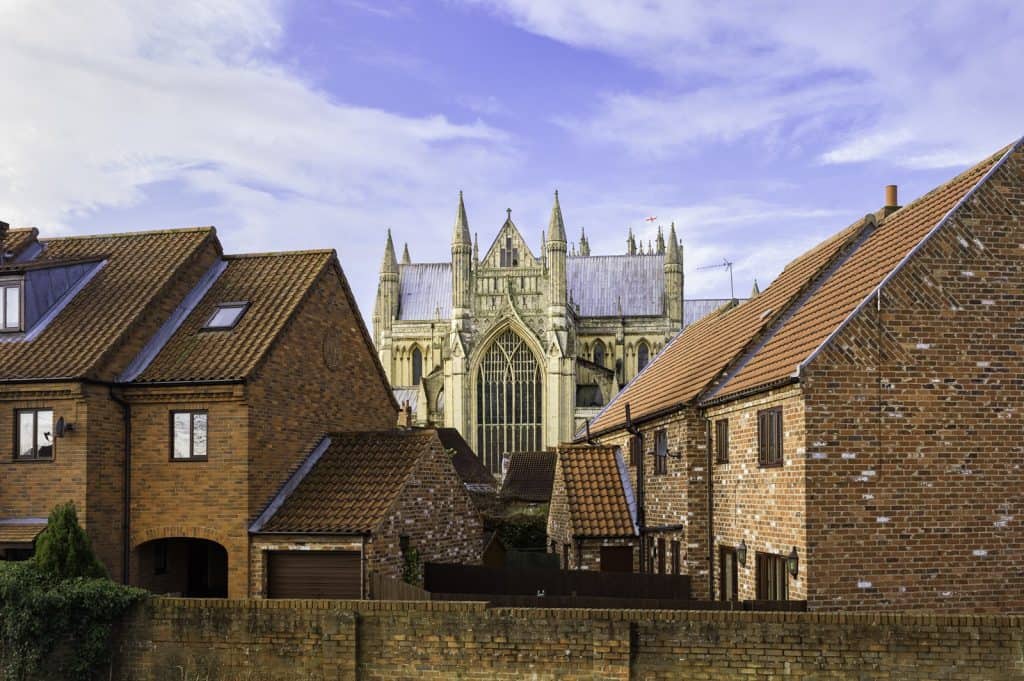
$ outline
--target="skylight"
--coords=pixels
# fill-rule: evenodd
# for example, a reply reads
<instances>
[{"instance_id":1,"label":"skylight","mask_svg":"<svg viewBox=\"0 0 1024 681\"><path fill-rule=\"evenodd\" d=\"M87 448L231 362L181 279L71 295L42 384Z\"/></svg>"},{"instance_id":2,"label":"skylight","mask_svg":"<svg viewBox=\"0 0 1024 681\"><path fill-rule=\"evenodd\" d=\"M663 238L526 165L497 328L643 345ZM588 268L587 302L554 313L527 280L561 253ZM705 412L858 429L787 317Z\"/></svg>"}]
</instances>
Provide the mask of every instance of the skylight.
<instances>
[{"instance_id":1,"label":"skylight","mask_svg":"<svg viewBox=\"0 0 1024 681\"><path fill-rule=\"evenodd\" d=\"M249 302L232 302L219 304L203 328L206 329L231 329L236 325L249 306Z\"/></svg>"}]
</instances>

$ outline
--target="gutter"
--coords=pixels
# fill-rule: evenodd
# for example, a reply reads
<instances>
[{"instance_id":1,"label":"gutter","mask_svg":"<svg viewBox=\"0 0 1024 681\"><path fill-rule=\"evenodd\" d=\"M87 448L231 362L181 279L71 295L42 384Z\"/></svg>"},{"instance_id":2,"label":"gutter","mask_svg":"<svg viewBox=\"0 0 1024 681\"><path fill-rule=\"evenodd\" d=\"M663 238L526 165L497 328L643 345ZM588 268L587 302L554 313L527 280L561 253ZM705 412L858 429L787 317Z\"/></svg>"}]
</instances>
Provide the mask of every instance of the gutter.
<instances>
[{"instance_id":1,"label":"gutter","mask_svg":"<svg viewBox=\"0 0 1024 681\"><path fill-rule=\"evenodd\" d=\"M123 447L124 451L122 505L122 557L123 563L122 578L123 584L130 585L130 558L131 554L130 537L131 473L131 454L132 450L131 421L131 405L115 392L114 388L110 385L109 392L111 399L120 405L122 410L124 440Z\"/></svg>"}]
</instances>

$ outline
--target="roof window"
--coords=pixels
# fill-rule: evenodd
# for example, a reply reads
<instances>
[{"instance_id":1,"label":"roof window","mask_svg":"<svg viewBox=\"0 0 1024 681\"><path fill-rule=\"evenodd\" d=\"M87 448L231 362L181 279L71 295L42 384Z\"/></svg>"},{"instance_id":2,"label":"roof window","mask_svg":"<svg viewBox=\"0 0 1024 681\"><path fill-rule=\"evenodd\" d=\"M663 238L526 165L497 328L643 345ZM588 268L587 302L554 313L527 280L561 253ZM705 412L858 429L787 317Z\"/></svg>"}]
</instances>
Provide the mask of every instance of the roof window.
<instances>
[{"instance_id":1,"label":"roof window","mask_svg":"<svg viewBox=\"0 0 1024 681\"><path fill-rule=\"evenodd\" d=\"M0 279L0 332L20 332L23 328L23 306L22 279Z\"/></svg>"},{"instance_id":2,"label":"roof window","mask_svg":"<svg viewBox=\"0 0 1024 681\"><path fill-rule=\"evenodd\" d=\"M219 304L208 320L203 328L209 330L222 330L234 328L248 308L250 303L247 300L242 302L232 302Z\"/></svg>"}]
</instances>

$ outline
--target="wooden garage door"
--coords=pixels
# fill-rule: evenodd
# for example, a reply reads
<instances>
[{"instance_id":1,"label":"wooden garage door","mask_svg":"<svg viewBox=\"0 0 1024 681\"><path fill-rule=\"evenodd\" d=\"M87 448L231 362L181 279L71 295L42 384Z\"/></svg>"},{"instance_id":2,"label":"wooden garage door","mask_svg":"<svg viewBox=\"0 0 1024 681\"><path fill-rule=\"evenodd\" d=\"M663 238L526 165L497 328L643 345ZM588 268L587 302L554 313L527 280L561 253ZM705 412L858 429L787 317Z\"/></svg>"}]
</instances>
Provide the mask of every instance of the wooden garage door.
<instances>
[{"instance_id":1,"label":"wooden garage door","mask_svg":"<svg viewBox=\"0 0 1024 681\"><path fill-rule=\"evenodd\" d=\"M361 576L360 555L357 551L283 551L268 553L268 598L279 598L357 599L361 597Z\"/></svg>"}]
</instances>

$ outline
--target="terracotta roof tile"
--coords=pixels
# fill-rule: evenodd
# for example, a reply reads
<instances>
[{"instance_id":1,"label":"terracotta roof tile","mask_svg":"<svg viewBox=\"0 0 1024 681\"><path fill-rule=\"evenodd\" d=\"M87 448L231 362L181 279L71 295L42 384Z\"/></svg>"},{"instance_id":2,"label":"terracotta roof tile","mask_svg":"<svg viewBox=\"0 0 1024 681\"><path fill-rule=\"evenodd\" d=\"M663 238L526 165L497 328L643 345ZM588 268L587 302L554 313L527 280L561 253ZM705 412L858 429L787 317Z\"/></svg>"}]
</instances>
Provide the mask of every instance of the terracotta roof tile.
<instances>
[{"instance_id":1,"label":"terracotta roof tile","mask_svg":"<svg viewBox=\"0 0 1024 681\"><path fill-rule=\"evenodd\" d=\"M355 534L374 532L385 518L404 487L417 462L431 447L442 448L435 431L414 429L329 435L332 442L317 462L260 531L267 532Z\"/></svg>"},{"instance_id":2,"label":"terracotta roof tile","mask_svg":"<svg viewBox=\"0 0 1024 681\"><path fill-rule=\"evenodd\" d=\"M509 463L502 485L501 496L506 499L544 503L550 502L555 469L555 452L515 452L510 454Z\"/></svg>"},{"instance_id":3,"label":"terracotta roof tile","mask_svg":"<svg viewBox=\"0 0 1024 681\"><path fill-rule=\"evenodd\" d=\"M1004 149L912 203L889 215L852 255L820 287L738 372L711 397L717 399L778 381L795 374L798 365L810 356L874 290L901 261L986 174L1008 151Z\"/></svg>"},{"instance_id":4,"label":"terracotta roof tile","mask_svg":"<svg viewBox=\"0 0 1024 681\"><path fill-rule=\"evenodd\" d=\"M577 536L610 537L636 535L629 502L621 477L614 449L610 447L582 445L559 448L557 465L559 481L563 486L570 514L573 535Z\"/></svg>"},{"instance_id":5,"label":"terracotta roof tile","mask_svg":"<svg viewBox=\"0 0 1024 681\"><path fill-rule=\"evenodd\" d=\"M596 433L621 427L625 422L625 404L630 403L632 418L637 419L666 410L694 399L747 347L786 312L790 307L832 263L849 250L869 225L863 219L822 242L788 264L775 280L756 297L732 307L725 306L680 332L633 381L628 384L597 416L591 425L591 432Z\"/></svg>"},{"instance_id":6,"label":"terracotta roof tile","mask_svg":"<svg viewBox=\"0 0 1024 681\"><path fill-rule=\"evenodd\" d=\"M44 519L12 519L0 521L0 545L9 544L29 544L35 541L37 537L47 526L47 521Z\"/></svg>"},{"instance_id":7,"label":"terracotta roof tile","mask_svg":"<svg viewBox=\"0 0 1024 681\"><path fill-rule=\"evenodd\" d=\"M250 374L269 349L322 271L333 260L333 250L233 256L226 256L227 267L206 294L135 382L197 381L243 379ZM250 304L233 328L221 330L202 330L220 303L245 301Z\"/></svg>"},{"instance_id":8,"label":"terracotta roof tile","mask_svg":"<svg viewBox=\"0 0 1024 681\"><path fill-rule=\"evenodd\" d=\"M452 456L452 462L458 474L464 483L479 485L488 485L495 489L497 484L494 478L458 431L454 428L438 428L436 431L443 447L447 450L454 452Z\"/></svg>"},{"instance_id":9,"label":"terracotta roof tile","mask_svg":"<svg viewBox=\"0 0 1024 681\"><path fill-rule=\"evenodd\" d=\"M138 317L160 294L180 269L207 241L216 239L213 227L93 236L60 238L41 240L45 248L31 264L58 263L100 258L106 263L40 334L31 341L0 337L0 380L89 376L100 369L101 359L117 345Z\"/></svg>"}]
</instances>

